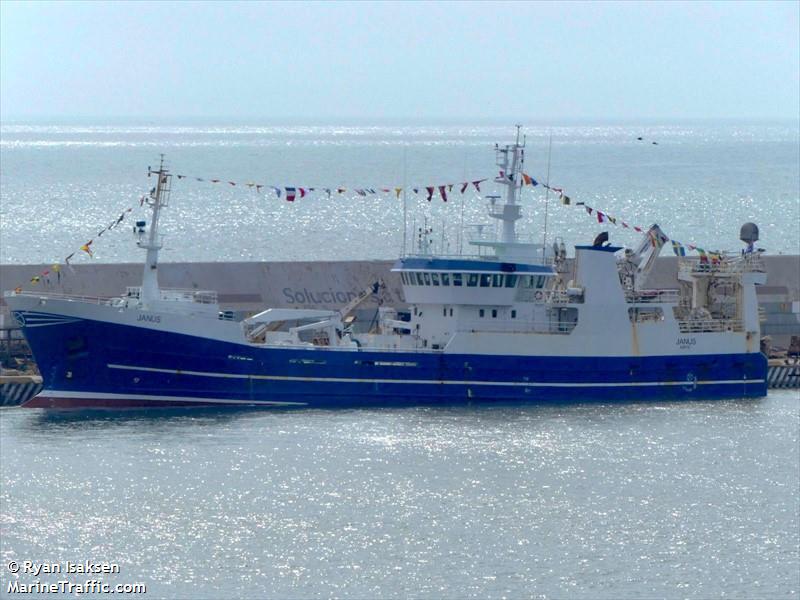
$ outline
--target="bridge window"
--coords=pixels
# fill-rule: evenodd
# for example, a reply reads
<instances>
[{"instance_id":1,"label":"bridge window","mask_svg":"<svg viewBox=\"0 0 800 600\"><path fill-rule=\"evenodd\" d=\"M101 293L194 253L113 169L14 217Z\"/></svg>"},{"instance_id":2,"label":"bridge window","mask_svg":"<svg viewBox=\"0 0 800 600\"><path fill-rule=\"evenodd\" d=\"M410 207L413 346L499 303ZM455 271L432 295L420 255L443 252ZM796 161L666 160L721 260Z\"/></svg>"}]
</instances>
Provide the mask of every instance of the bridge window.
<instances>
[{"instance_id":1,"label":"bridge window","mask_svg":"<svg viewBox=\"0 0 800 600\"><path fill-rule=\"evenodd\" d=\"M473 273L471 273L467 275L467 286L470 287L476 287L478 283L478 275Z\"/></svg>"},{"instance_id":2,"label":"bridge window","mask_svg":"<svg viewBox=\"0 0 800 600\"><path fill-rule=\"evenodd\" d=\"M508 288L514 288L516 285L517 280L517 276L515 275L506 275L505 278L505 287Z\"/></svg>"},{"instance_id":3,"label":"bridge window","mask_svg":"<svg viewBox=\"0 0 800 600\"><path fill-rule=\"evenodd\" d=\"M435 286L439 286L439 274L437 273L432 273L431 276L432 284Z\"/></svg>"},{"instance_id":4,"label":"bridge window","mask_svg":"<svg viewBox=\"0 0 800 600\"><path fill-rule=\"evenodd\" d=\"M542 276L522 276L522 287L527 288L543 288L545 284L546 277Z\"/></svg>"},{"instance_id":5,"label":"bridge window","mask_svg":"<svg viewBox=\"0 0 800 600\"><path fill-rule=\"evenodd\" d=\"M453 279L453 286L460 287L462 286L462 274L460 273L453 273L452 277Z\"/></svg>"},{"instance_id":6,"label":"bridge window","mask_svg":"<svg viewBox=\"0 0 800 600\"><path fill-rule=\"evenodd\" d=\"M441 282L442 286L449 286L450 275L447 273L442 273L441 276Z\"/></svg>"},{"instance_id":7,"label":"bridge window","mask_svg":"<svg viewBox=\"0 0 800 600\"><path fill-rule=\"evenodd\" d=\"M426 272L424 274L423 272L424 285L430 286L431 284L430 274Z\"/></svg>"},{"instance_id":8,"label":"bridge window","mask_svg":"<svg viewBox=\"0 0 800 600\"><path fill-rule=\"evenodd\" d=\"M417 285L424 285L424 283L422 273L418 272L416 274Z\"/></svg>"},{"instance_id":9,"label":"bridge window","mask_svg":"<svg viewBox=\"0 0 800 600\"><path fill-rule=\"evenodd\" d=\"M503 287L503 280L504 276L502 275L493 275L492 278L492 283L493 287Z\"/></svg>"},{"instance_id":10,"label":"bridge window","mask_svg":"<svg viewBox=\"0 0 800 600\"><path fill-rule=\"evenodd\" d=\"M516 310L512 309L511 312L511 318L514 319L515 319L517 314Z\"/></svg>"},{"instance_id":11,"label":"bridge window","mask_svg":"<svg viewBox=\"0 0 800 600\"><path fill-rule=\"evenodd\" d=\"M483 287L491 287L491 276L488 274L481 274L480 277L480 286Z\"/></svg>"},{"instance_id":12,"label":"bridge window","mask_svg":"<svg viewBox=\"0 0 800 600\"><path fill-rule=\"evenodd\" d=\"M498 309L492 309L492 318L497 318L498 311L496 310Z\"/></svg>"},{"instance_id":13,"label":"bridge window","mask_svg":"<svg viewBox=\"0 0 800 600\"><path fill-rule=\"evenodd\" d=\"M479 309L479 317L483 318L485 315L485 310L483 309Z\"/></svg>"}]
</instances>

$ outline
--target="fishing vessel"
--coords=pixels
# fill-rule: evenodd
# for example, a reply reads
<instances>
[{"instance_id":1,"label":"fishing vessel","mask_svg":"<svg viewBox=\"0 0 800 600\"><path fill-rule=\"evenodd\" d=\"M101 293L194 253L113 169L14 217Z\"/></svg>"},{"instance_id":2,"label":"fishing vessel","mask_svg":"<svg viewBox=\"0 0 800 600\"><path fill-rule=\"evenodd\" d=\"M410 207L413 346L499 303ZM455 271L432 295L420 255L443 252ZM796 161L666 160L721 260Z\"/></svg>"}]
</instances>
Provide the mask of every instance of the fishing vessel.
<instances>
[{"instance_id":1,"label":"fishing vessel","mask_svg":"<svg viewBox=\"0 0 800 600\"><path fill-rule=\"evenodd\" d=\"M525 143L518 133L514 143L495 148L500 175L495 180L505 194L488 197L489 216L495 220L501 235L471 240L476 255L434 256L427 232L420 231L415 252L401 257L392 269L400 274L409 313L381 306L373 327L361 332L354 326L352 312L363 300L382 292L377 281L340 310L270 308L239 321L220 309L215 291L161 289L158 279L159 221L170 200L172 176L164 164L147 172L157 183L146 198L151 222L138 221L134 229L136 244L146 253L142 284L113 299L24 291L6 292L5 299L30 344L43 379L43 390L24 405L36 408L105 408L231 405L271 407L335 407L437 405L464 403L527 403L738 398L764 396L767 389L767 358L761 353L756 285L765 283L764 267L758 252L680 259L678 289L647 289L647 276L667 237L654 224L634 250L611 244L604 232L591 244L575 246L572 257L559 240L551 248L520 239L515 227L522 214L519 200Z\"/></svg>"}]
</instances>

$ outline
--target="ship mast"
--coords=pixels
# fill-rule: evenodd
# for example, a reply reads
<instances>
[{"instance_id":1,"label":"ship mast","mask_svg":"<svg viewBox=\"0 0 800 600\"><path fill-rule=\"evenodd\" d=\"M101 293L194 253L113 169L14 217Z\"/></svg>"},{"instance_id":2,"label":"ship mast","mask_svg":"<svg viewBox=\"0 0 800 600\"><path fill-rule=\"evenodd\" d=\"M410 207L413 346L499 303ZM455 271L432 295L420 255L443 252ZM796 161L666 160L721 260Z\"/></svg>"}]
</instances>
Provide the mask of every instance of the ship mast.
<instances>
[{"instance_id":1,"label":"ship mast","mask_svg":"<svg viewBox=\"0 0 800 600\"><path fill-rule=\"evenodd\" d=\"M517 130L515 143L500 148L496 146L497 164L500 168L501 173L496 180L497 183L507 186L505 204L498 207L500 211L492 212L491 216L502 221L502 234L501 241L506 244L513 244L517 242L515 227L516 221L521 218L521 208L518 202L518 192L521 181L522 166L524 162L524 139L520 142L521 125L516 125Z\"/></svg>"},{"instance_id":2,"label":"ship mast","mask_svg":"<svg viewBox=\"0 0 800 600\"><path fill-rule=\"evenodd\" d=\"M162 153L157 171L148 166L148 176L157 175L157 184L151 191L147 200L152 212L150 228L146 234L142 227L138 230L140 234L137 245L147 251L143 275L141 295L140 299L143 304L149 304L160 299L157 270L159 251L162 247L162 237L158 235L159 219L161 208L166 207L171 189L171 176L164 164L164 156Z\"/></svg>"}]
</instances>

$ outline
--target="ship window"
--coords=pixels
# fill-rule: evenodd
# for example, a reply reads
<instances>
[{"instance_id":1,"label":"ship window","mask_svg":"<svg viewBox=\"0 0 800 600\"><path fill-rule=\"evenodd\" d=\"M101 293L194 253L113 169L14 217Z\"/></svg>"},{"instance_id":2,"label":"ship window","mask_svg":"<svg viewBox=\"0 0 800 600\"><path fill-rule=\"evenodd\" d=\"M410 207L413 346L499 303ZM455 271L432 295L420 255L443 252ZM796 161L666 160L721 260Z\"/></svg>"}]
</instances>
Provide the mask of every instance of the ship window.
<instances>
[{"instance_id":1,"label":"ship window","mask_svg":"<svg viewBox=\"0 0 800 600\"><path fill-rule=\"evenodd\" d=\"M527 288L531 288L535 286L534 277L532 276L523 276L521 277L522 283L522 287Z\"/></svg>"},{"instance_id":2,"label":"ship window","mask_svg":"<svg viewBox=\"0 0 800 600\"><path fill-rule=\"evenodd\" d=\"M462 274L460 273L454 273L452 277L453 277L453 286L461 287L462 285Z\"/></svg>"},{"instance_id":3,"label":"ship window","mask_svg":"<svg viewBox=\"0 0 800 600\"><path fill-rule=\"evenodd\" d=\"M516 310L512 309L511 312L511 317L512 319L516 318Z\"/></svg>"},{"instance_id":4,"label":"ship window","mask_svg":"<svg viewBox=\"0 0 800 600\"><path fill-rule=\"evenodd\" d=\"M492 309L492 318L497 318L497 309Z\"/></svg>"},{"instance_id":5,"label":"ship window","mask_svg":"<svg viewBox=\"0 0 800 600\"><path fill-rule=\"evenodd\" d=\"M448 273L442 273L441 276L441 284L444 286L450 286L449 282L450 276Z\"/></svg>"},{"instance_id":6,"label":"ship window","mask_svg":"<svg viewBox=\"0 0 800 600\"><path fill-rule=\"evenodd\" d=\"M539 288L543 288L545 284L546 278L543 276L540 276L536 277L536 287Z\"/></svg>"},{"instance_id":7,"label":"ship window","mask_svg":"<svg viewBox=\"0 0 800 600\"><path fill-rule=\"evenodd\" d=\"M431 285L430 274L426 272L424 274L423 272L424 284L428 286L430 286Z\"/></svg>"},{"instance_id":8,"label":"ship window","mask_svg":"<svg viewBox=\"0 0 800 600\"><path fill-rule=\"evenodd\" d=\"M492 283L493 287L503 287L503 275L493 275L492 278Z\"/></svg>"},{"instance_id":9,"label":"ship window","mask_svg":"<svg viewBox=\"0 0 800 600\"><path fill-rule=\"evenodd\" d=\"M485 310L483 309L479 309L479 317L483 318L485 315Z\"/></svg>"},{"instance_id":10,"label":"ship window","mask_svg":"<svg viewBox=\"0 0 800 600\"><path fill-rule=\"evenodd\" d=\"M416 275L417 285L424 285L422 274L423 273L417 272Z\"/></svg>"},{"instance_id":11,"label":"ship window","mask_svg":"<svg viewBox=\"0 0 800 600\"><path fill-rule=\"evenodd\" d=\"M401 273L401 277L403 284L408 284L407 277L406 278L406 273Z\"/></svg>"},{"instance_id":12,"label":"ship window","mask_svg":"<svg viewBox=\"0 0 800 600\"><path fill-rule=\"evenodd\" d=\"M472 287L476 287L478 283L478 275L476 274L468 274L467 277L467 286Z\"/></svg>"},{"instance_id":13,"label":"ship window","mask_svg":"<svg viewBox=\"0 0 800 600\"><path fill-rule=\"evenodd\" d=\"M453 310L452 306L449 310L449 313L452 318L453 315Z\"/></svg>"},{"instance_id":14,"label":"ship window","mask_svg":"<svg viewBox=\"0 0 800 600\"><path fill-rule=\"evenodd\" d=\"M443 316L447 317L447 308L445 307L443 307Z\"/></svg>"},{"instance_id":15,"label":"ship window","mask_svg":"<svg viewBox=\"0 0 800 600\"><path fill-rule=\"evenodd\" d=\"M514 288L516 285L517 280L517 276L515 275L506 275L505 278L505 287L508 288Z\"/></svg>"},{"instance_id":16,"label":"ship window","mask_svg":"<svg viewBox=\"0 0 800 600\"><path fill-rule=\"evenodd\" d=\"M439 274L437 273L432 273L431 276L432 284L435 286L439 286Z\"/></svg>"},{"instance_id":17,"label":"ship window","mask_svg":"<svg viewBox=\"0 0 800 600\"><path fill-rule=\"evenodd\" d=\"M491 276L488 274L482 274L480 277L480 286L483 287L490 287L491 285Z\"/></svg>"}]
</instances>

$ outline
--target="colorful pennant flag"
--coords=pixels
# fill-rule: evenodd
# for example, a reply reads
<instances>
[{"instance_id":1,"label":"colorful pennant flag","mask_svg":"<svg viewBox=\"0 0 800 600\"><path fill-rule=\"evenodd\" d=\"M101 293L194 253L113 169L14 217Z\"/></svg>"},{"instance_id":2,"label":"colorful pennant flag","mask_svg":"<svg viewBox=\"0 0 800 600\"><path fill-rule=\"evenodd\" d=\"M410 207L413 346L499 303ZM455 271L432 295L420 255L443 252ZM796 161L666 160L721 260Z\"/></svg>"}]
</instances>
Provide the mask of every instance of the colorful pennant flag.
<instances>
[{"instance_id":1,"label":"colorful pennant flag","mask_svg":"<svg viewBox=\"0 0 800 600\"><path fill-rule=\"evenodd\" d=\"M674 240L672 240L672 245L674 254L677 256L685 256L686 254L684 246L678 242Z\"/></svg>"}]
</instances>

